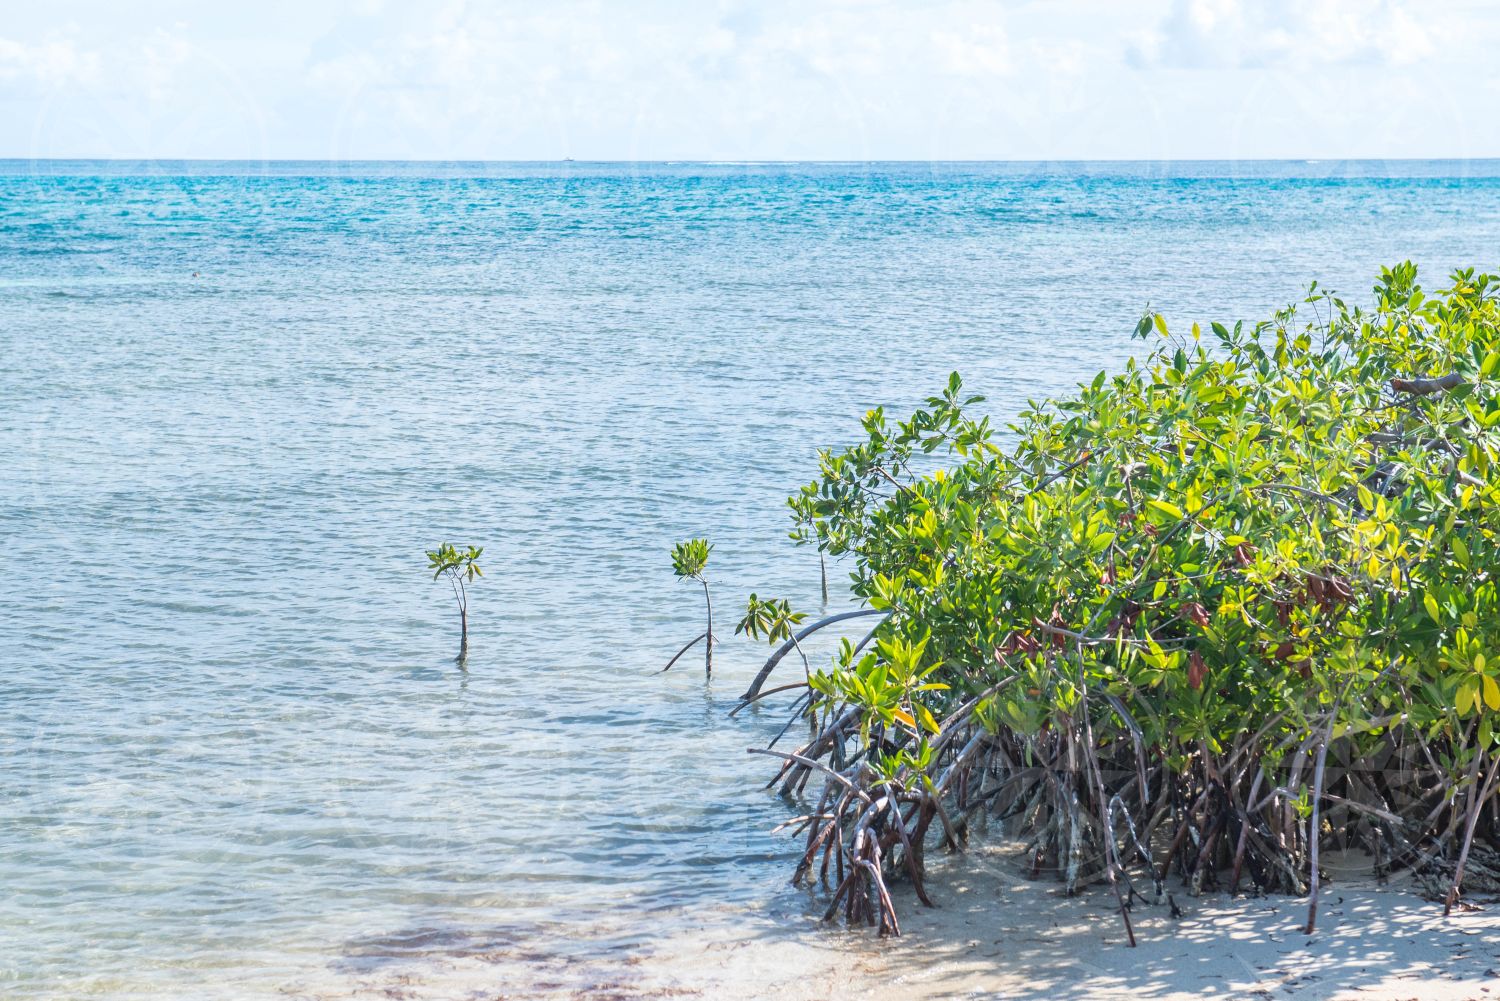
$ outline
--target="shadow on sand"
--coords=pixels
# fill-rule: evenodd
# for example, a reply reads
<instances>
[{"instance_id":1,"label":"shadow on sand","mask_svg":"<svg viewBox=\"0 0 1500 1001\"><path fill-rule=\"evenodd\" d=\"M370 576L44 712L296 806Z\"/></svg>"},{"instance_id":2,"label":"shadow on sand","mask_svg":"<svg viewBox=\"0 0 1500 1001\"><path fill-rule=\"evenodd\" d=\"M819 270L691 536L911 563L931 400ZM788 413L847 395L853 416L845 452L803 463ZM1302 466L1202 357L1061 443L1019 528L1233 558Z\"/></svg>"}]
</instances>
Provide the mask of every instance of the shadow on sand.
<instances>
[{"instance_id":1,"label":"shadow on sand","mask_svg":"<svg viewBox=\"0 0 1500 1001\"><path fill-rule=\"evenodd\" d=\"M905 886L897 886L904 936L881 941L871 930L824 927L796 903L780 914L718 908L681 912L615 911L583 921L482 928L426 925L348 941L328 969L328 984L288 986L283 995L311 999L569 999L611 1001L688 997L720 999L931 998L1116 998L1193 1001L1221 998L1346 998L1500 999L1500 908L1442 915L1441 908L1403 887L1375 887L1356 858L1331 865L1316 934L1305 936L1306 901L1295 898L1207 895L1196 899L1168 883L1183 916L1173 919L1167 905L1137 905L1133 912L1138 948L1127 947L1110 891L1102 886L1068 899L1052 879L1027 880L1004 852L979 850L935 865L928 886L939 906L924 909Z\"/></svg>"}]
</instances>

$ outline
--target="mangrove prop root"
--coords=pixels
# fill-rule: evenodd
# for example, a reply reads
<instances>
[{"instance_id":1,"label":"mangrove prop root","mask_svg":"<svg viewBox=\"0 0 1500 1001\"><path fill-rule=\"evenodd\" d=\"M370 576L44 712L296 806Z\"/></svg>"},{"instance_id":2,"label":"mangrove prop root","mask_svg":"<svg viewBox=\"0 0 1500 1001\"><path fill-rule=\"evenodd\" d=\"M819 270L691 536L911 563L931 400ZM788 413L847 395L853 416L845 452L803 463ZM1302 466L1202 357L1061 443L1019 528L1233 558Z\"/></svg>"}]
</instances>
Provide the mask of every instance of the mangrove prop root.
<instances>
[{"instance_id":1,"label":"mangrove prop root","mask_svg":"<svg viewBox=\"0 0 1500 1001\"><path fill-rule=\"evenodd\" d=\"M1166 881L1176 875L1196 893L1221 870L1234 892L1247 872L1257 892L1308 893L1307 933L1316 928L1320 849L1328 839L1372 845L1372 870L1381 875L1411 867L1422 885L1453 908L1462 882L1500 891L1500 854L1486 845L1500 840L1495 822L1500 755L1473 761L1461 794L1433 807L1429 796L1411 796L1403 808L1383 793L1419 759L1399 755L1401 735L1387 734L1386 770L1365 775L1346 738L1332 736L1334 709L1317 722L1313 755L1292 753L1273 771L1250 746L1191 754L1185 767L1127 737L1102 742L1088 707L1120 716L1106 701L1084 703L1073 723L1029 734L974 726L946 728L933 742L932 782L907 774L885 777L859 755L835 766L833 748L851 739L852 709L832 712L797 751L749 750L782 761L778 781L792 794L815 775L823 781L816 803L791 822L803 839L792 880L799 885L814 874L832 888L825 917L874 926L882 935L900 935L900 922L890 890L891 879L908 879L919 902L934 906L922 860L929 837L961 851L966 818L986 811L1012 825L1035 877L1051 870L1074 893L1100 880L1111 886L1128 942L1136 942L1130 911L1141 900L1134 881L1143 877L1155 887L1154 901L1166 900ZM1290 789L1310 778L1310 812L1303 823L1287 824ZM1175 822L1162 824L1161 810L1175 800ZM1410 773L1429 784L1438 778L1425 766Z\"/></svg>"},{"instance_id":2,"label":"mangrove prop root","mask_svg":"<svg viewBox=\"0 0 1500 1001\"><path fill-rule=\"evenodd\" d=\"M710 634L706 631L696 636L682 647L666 664L659 673L664 673L670 670L680 658L699 642L709 639Z\"/></svg>"},{"instance_id":3,"label":"mangrove prop root","mask_svg":"<svg viewBox=\"0 0 1500 1001\"><path fill-rule=\"evenodd\" d=\"M821 629L853 618L877 615L885 616L889 613L873 609L857 609L825 617L801 629L774 651L740 699L745 702L754 700L778 663L789 653L796 648L799 642Z\"/></svg>"}]
</instances>

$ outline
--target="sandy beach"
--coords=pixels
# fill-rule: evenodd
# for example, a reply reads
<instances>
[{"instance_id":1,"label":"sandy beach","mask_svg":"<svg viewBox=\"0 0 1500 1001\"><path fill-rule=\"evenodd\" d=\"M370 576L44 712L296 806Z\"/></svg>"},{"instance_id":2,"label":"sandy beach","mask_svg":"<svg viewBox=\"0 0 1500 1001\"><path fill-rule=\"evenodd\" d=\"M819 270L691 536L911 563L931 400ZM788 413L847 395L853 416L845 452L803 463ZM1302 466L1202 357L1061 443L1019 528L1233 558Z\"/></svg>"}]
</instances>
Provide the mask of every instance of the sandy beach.
<instances>
[{"instance_id":1,"label":"sandy beach","mask_svg":"<svg viewBox=\"0 0 1500 1001\"><path fill-rule=\"evenodd\" d=\"M1346 876L1326 884L1316 934L1304 935L1305 899L1208 894L1196 899L1168 886L1184 915L1172 919L1168 905L1135 907L1136 948L1127 947L1107 889L1098 887L1069 900L1051 880L1027 881L1004 858L980 853L966 867L952 860L933 875L938 908L925 909L902 887L903 936L882 941L871 932L820 927L814 919L717 911L703 913L701 931L635 946L601 945L570 958L541 942L494 943L492 948L434 949L406 962L280 985L281 996L315 999L528 999L604 1001L659 998L896 999L979 998L1146 998L1163 1001L1217 998L1336 999L1500 999L1500 908L1458 910L1445 920L1440 907L1400 885L1378 886L1366 877Z\"/></svg>"}]
</instances>

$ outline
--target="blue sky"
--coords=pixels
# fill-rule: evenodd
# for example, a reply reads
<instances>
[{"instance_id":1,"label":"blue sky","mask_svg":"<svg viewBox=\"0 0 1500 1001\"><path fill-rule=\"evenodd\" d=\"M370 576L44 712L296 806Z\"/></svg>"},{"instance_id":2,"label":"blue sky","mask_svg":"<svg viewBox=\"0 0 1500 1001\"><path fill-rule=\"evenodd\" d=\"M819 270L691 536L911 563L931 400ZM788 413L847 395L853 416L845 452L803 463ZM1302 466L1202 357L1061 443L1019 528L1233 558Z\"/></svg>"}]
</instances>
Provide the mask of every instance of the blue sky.
<instances>
[{"instance_id":1,"label":"blue sky","mask_svg":"<svg viewBox=\"0 0 1500 1001\"><path fill-rule=\"evenodd\" d=\"M517 3L279 0L245 3L8 1L0 27L0 157L503 159L938 159L1368 157L1500 156L1500 136L1489 111L1500 96L1500 7L1485 0L987 0L739 0Z\"/></svg>"}]
</instances>

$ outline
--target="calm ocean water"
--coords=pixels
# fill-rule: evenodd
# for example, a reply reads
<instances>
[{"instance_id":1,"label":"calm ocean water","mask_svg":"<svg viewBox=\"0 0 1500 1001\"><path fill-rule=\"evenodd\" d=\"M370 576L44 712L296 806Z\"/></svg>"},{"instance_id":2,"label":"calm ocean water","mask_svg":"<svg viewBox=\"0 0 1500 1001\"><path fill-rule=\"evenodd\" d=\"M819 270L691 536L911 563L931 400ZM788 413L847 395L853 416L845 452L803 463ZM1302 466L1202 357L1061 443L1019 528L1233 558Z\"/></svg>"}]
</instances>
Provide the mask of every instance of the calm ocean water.
<instances>
[{"instance_id":1,"label":"calm ocean water","mask_svg":"<svg viewBox=\"0 0 1500 1001\"><path fill-rule=\"evenodd\" d=\"M1470 163L863 165L0 163L0 995L10 998L266 996L329 972L359 971L430 950L616 948L693 925L714 905L800 915L808 903L785 885L792 848L768 830L789 812L760 788L769 764L743 752L779 729L780 713L725 718L759 657L727 627L711 684L694 663L652 674L700 626L700 596L672 581L666 551L680 537L709 534L722 623L754 588L818 609L818 560L786 542L785 495L815 472L815 448L851 441L865 408L914 404L957 368L998 417L1126 358L1131 327L1148 301L1174 323L1260 317L1314 280L1363 298L1379 265L1411 257L1435 286L1453 266L1500 267L1500 164ZM466 674L453 663L458 624L448 591L425 576L422 550L444 540L484 545L486 574L471 598L473 650Z\"/></svg>"}]
</instances>

